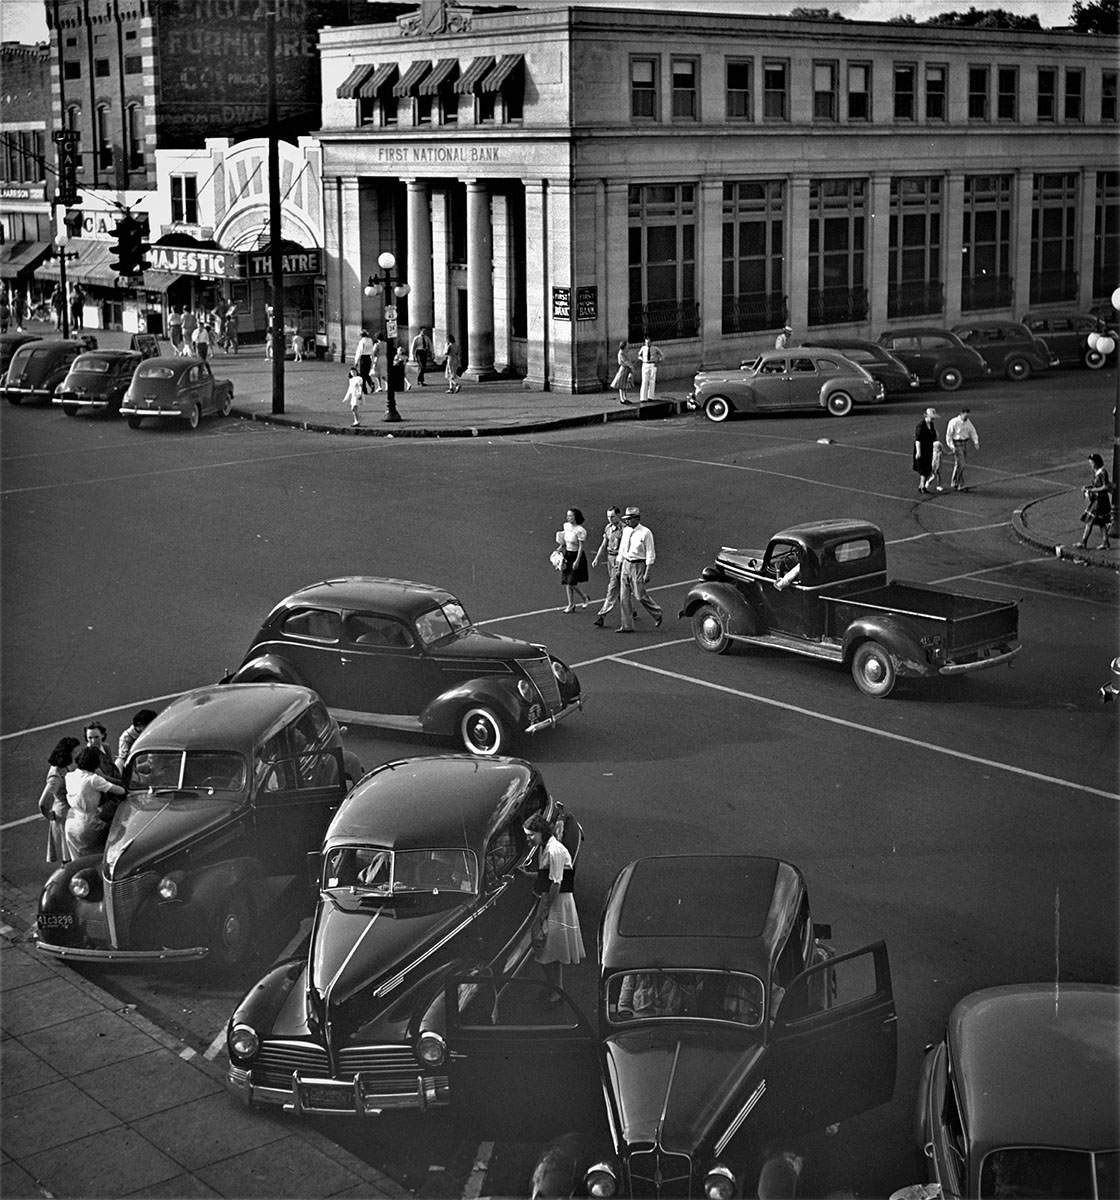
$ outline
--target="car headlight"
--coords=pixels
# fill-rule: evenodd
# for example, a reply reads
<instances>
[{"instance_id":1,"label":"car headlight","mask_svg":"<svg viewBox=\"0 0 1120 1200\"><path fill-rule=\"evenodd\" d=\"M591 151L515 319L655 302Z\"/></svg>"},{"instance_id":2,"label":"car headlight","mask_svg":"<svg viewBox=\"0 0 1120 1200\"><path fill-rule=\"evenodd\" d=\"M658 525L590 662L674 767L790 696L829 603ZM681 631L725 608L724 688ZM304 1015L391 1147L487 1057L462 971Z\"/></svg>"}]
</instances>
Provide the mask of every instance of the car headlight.
<instances>
[{"instance_id":1,"label":"car headlight","mask_svg":"<svg viewBox=\"0 0 1120 1200\"><path fill-rule=\"evenodd\" d=\"M527 702L531 701L533 697L532 687L526 679L519 679L517 683L517 689L523 700Z\"/></svg>"},{"instance_id":2,"label":"car headlight","mask_svg":"<svg viewBox=\"0 0 1120 1200\"><path fill-rule=\"evenodd\" d=\"M88 878L82 875L75 875L70 882L70 890L73 895L79 898L87 898L90 893L90 884Z\"/></svg>"},{"instance_id":3,"label":"car headlight","mask_svg":"<svg viewBox=\"0 0 1120 1200\"><path fill-rule=\"evenodd\" d=\"M573 675L572 671L563 663L558 660L554 659L551 662L553 673L558 682L566 684L572 679Z\"/></svg>"},{"instance_id":4,"label":"car headlight","mask_svg":"<svg viewBox=\"0 0 1120 1200\"><path fill-rule=\"evenodd\" d=\"M228 1046L230 1054L240 1059L249 1059L255 1056L259 1048L260 1040L255 1030L248 1025L238 1024L232 1030L228 1039Z\"/></svg>"},{"instance_id":5,"label":"car headlight","mask_svg":"<svg viewBox=\"0 0 1120 1200\"><path fill-rule=\"evenodd\" d=\"M612 1197L616 1195L618 1187L617 1174L613 1165L608 1162L599 1162L590 1167L585 1174L584 1181L587 1194L592 1197Z\"/></svg>"},{"instance_id":6,"label":"car headlight","mask_svg":"<svg viewBox=\"0 0 1120 1200\"><path fill-rule=\"evenodd\" d=\"M85 869L75 874L70 880L69 889L72 895L80 899L98 899L100 894L100 879L96 869Z\"/></svg>"},{"instance_id":7,"label":"car headlight","mask_svg":"<svg viewBox=\"0 0 1120 1200\"><path fill-rule=\"evenodd\" d=\"M162 900L169 901L176 899L179 891L179 885L177 880L171 876L167 876L160 879L157 889L158 895Z\"/></svg>"},{"instance_id":8,"label":"car headlight","mask_svg":"<svg viewBox=\"0 0 1120 1200\"><path fill-rule=\"evenodd\" d=\"M704 1181L703 1192L707 1200L730 1200L735 1195L736 1187L734 1175L730 1169L722 1164L715 1164L709 1171Z\"/></svg>"},{"instance_id":9,"label":"car headlight","mask_svg":"<svg viewBox=\"0 0 1120 1200\"><path fill-rule=\"evenodd\" d=\"M418 1040L415 1052L418 1059L424 1064L431 1067L438 1067L444 1062L446 1055L446 1045L443 1038L437 1033L433 1031L425 1031Z\"/></svg>"}]
</instances>

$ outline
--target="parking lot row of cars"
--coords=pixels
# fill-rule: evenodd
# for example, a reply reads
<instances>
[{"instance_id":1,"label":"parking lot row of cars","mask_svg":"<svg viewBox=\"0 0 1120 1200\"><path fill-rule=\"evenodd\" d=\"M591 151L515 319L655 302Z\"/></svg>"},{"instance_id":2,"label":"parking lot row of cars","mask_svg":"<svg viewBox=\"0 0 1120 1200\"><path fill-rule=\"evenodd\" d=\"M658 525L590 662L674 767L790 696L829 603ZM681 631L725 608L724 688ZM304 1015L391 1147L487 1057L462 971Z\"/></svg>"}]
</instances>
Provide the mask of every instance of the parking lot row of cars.
<instances>
[{"instance_id":1,"label":"parking lot row of cars","mask_svg":"<svg viewBox=\"0 0 1120 1200\"><path fill-rule=\"evenodd\" d=\"M184 421L193 429L205 415L229 415L233 399L232 381L216 379L207 360L153 354L150 349L97 349L96 338L46 339L28 334L5 334L0 340L0 370L4 371L0 392L11 405L48 400L61 407L66 415L75 416L82 411L105 411L126 417L130 428L138 428L144 418L164 417Z\"/></svg>"}]
</instances>

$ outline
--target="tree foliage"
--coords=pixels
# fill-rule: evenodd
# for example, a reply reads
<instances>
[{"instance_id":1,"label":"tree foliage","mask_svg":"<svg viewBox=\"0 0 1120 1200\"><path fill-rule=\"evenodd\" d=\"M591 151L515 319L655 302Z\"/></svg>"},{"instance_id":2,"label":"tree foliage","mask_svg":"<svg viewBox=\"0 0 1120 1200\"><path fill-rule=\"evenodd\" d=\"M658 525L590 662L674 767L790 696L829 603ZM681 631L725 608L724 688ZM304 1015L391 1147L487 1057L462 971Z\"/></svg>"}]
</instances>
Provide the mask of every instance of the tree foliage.
<instances>
[{"instance_id":1,"label":"tree foliage","mask_svg":"<svg viewBox=\"0 0 1120 1200\"><path fill-rule=\"evenodd\" d=\"M833 12L826 7L819 7L797 6L791 10L790 17L813 20L827 20L845 22L850 22L850 18L837 11Z\"/></svg>"},{"instance_id":2,"label":"tree foliage","mask_svg":"<svg viewBox=\"0 0 1120 1200\"><path fill-rule=\"evenodd\" d=\"M953 11L936 14L923 23L930 26L944 26L962 28L1038 30L1042 28L1037 15L1022 16L1002 9L979 10L971 6L967 12Z\"/></svg>"},{"instance_id":3,"label":"tree foliage","mask_svg":"<svg viewBox=\"0 0 1120 1200\"><path fill-rule=\"evenodd\" d=\"M1075 0L1072 10L1072 27L1080 32L1085 32L1116 35L1120 30L1120 0Z\"/></svg>"}]
</instances>

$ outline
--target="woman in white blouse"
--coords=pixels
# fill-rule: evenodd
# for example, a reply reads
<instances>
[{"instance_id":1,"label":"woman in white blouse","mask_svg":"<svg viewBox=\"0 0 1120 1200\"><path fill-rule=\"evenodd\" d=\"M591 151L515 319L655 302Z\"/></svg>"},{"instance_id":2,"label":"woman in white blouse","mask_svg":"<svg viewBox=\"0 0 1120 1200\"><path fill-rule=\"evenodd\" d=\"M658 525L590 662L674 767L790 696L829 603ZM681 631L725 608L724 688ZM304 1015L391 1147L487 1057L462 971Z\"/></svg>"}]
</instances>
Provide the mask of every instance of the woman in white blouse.
<instances>
[{"instance_id":1,"label":"woman in white blouse","mask_svg":"<svg viewBox=\"0 0 1120 1200\"><path fill-rule=\"evenodd\" d=\"M579 585L588 581L589 575L585 549L587 532L583 524L583 514L579 508L571 508L567 511L563 529L556 534L556 541L563 553L564 559L561 570L561 582L565 589L568 603L564 611L568 613L574 612L577 606L575 600L576 595L580 598L579 608L585 608L591 600Z\"/></svg>"},{"instance_id":2,"label":"woman in white blouse","mask_svg":"<svg viewBox=\"0 0 1120 1200\"><path fill-rule=\"evenodd\" d=\"M126 790L99 774L100 756L97 749L88 746L79 753L76 762L76 770L68 773L65 780L68 809L65 826L66 841L73 859L102 851L106 841L109 823L99 811L104 795L122 796Z\"/></svg>"},{"instance_id":3,"label":"woman in white blouse","mask_svg":"<svg viewBox=\"0 0 1120 1200\"><path fill-rule=\"evenodd\" d=\"M532 843L538 847L538 877L547 876L547 887L540 896L533 922L533 936L536 960L544 970L546 981L552 989L562 987L562 964L577 964L586 956L574 896L574 869L570 852L556 836L552 824L541 813L529 819L524 828ZM547 1003L556 1004L562 1000L558 993L545 998Z\"/></svg>"}]
</instances>

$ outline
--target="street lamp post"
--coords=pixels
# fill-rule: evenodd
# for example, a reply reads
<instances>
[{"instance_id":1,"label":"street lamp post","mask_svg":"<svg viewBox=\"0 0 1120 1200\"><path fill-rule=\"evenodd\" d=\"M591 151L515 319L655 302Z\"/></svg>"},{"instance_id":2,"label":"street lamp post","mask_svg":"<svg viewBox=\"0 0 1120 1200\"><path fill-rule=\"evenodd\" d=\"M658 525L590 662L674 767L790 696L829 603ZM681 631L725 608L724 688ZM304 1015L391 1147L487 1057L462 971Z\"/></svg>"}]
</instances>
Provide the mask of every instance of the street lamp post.
<instances>
[{"instance_id":1,"label":"street lamp post","mask_svg":"<svg viewBox=\"0 0 1120 1200\"><path fill-rule=\"evenodd\" d=\"M1111 483L1114 489L1120 476L1120 359L1116 367L1116 389L1113 412L1113 439ZM1088 342L1091 347L1099 351L1106 359L1116 347L1115 339L1107 333L1094 333L1089 335ZM1109 537L1120 537L1120 514L1113 503ZM1113 291L1110 299L1114 311L1120 316L1120 286Z\"/></svg>"},{"instance_id":2,"label":"street lamp post","mask_svg":"<svg viewBox=\"0 0 1120 1200\"><path fill-rule=\"evenodd\" d=\"M396 258L391 252L385 251L378 256L378 265L382 274L369 276L364 292L367 297L376 296L379 287L383 289L384 319L385 323L387 368L386 374L387 384L386 410L383 418L383 422L398 422L402 419L396 407L395 396L395 367L396 345L398 330L396 299L406 297L410 292L410 286L393 274L396 264Z\"/></svg>"}]
</instances>

